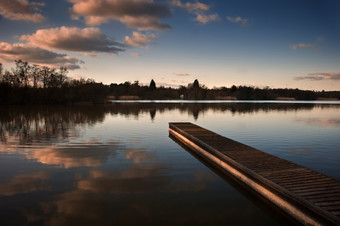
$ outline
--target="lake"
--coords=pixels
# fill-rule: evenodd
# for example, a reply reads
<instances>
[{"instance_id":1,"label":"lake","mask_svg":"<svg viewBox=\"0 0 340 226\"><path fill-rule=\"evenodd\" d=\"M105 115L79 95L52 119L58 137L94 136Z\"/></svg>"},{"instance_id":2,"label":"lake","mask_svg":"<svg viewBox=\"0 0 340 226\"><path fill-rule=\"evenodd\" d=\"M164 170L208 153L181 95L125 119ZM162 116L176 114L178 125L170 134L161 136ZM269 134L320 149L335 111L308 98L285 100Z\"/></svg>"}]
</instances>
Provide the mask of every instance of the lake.
<instances>
[{"instance_id":1,"label":"lake","mask_svg":"<svg viewBox=\"0 0 340 226\"><path fill-rule=\"evenodd\" d=\"M340 102L272 102L190 102L186 103L170 102L114 103L106 105L82 106L23 106L11 107L1 106L0 121L0 225L209 225L284 225L293 223L239 184L203 162L169 137L168 122L191 122L227 137L335 178L340 179Z\"/></svg>"}]
</instances>

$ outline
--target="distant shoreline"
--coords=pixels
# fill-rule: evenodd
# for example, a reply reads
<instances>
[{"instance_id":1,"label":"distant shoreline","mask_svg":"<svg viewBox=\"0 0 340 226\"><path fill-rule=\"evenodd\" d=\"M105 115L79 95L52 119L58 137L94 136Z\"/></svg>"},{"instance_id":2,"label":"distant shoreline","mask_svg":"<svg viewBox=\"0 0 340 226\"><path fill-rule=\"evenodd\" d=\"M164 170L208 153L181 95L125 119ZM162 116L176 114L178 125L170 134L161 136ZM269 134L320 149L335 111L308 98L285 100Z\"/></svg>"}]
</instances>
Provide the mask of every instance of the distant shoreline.
<instances>
[{"instance_id":1,"label":"distant shoreline","mask_svg":"<svg viewBox=\"0 0 340 226\"><path fill-rule=\"evenodd\" d=\"M170 103L168 104L177 103L184 103L182 104L191 103L205 103L209 104L220 103L279 103L300 104L340 104L340 100L110 100L107 102L112 103Z\"/></svg>"}]
</instances>

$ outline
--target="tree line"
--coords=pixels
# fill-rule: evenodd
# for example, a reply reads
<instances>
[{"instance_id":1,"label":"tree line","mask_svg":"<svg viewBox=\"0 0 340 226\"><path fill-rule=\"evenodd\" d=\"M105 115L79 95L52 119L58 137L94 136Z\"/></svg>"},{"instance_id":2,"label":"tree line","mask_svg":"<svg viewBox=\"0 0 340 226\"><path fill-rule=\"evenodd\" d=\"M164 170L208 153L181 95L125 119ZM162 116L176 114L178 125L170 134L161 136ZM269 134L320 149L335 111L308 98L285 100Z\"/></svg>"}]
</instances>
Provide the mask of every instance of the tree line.
<instances>
[{"instance_id":1,"label":"tree line","mask_svg":"<svg viewBox=\"0 0 340 226\"><path fill-rule=\"evenodd\" d=\"M145 85L140 87L138 80L133 83L127 82L118 84L114 83L110 83L110 95L116 99L119 99L123 97L134 99L174 99L197 100L306 100L329 99L340 100L340 91L315 91L295 89L281 88L272 89L268 87L261 88L250 86L237 86L233 85L230 87L215 87L210 89L203 85L196 79L191 83L186 86L181 86L177 88L165 87L161 86L156 88L156 82L152 79L149 86Z\"/></svg>"},{"instance_id":2,"label":"tree line","mask_svg":"<svg viewBox=\"0 0 340 226\"><path fill-rule=\"evenodd\" d=\"M27 62L20 60L15 60L15 68L13 68L9 71L4 69L0 62L0 104L67 104L87 102L98 103L105 99L108 93L108 87L101 83L97 83L92 79L86 79L82 78L78 79L74 79L67 76L68 72L67 68L63 67L58 69L45 66L31 65Z\"/></svg>"},{"instance_id":3,"label":"tree line","mask_svg":"<svg viewBox=\"0 0 340 226\"><path fill-rule=\"evenodd\" d=\"M268 87L262 88L247 86L216 87L210 89L200 83L197 79L185 86L174 88L161 86L157 87L156 82L152 79L149 85L142 85L137 81L132 82L128 81L119 84L113 83L106 85L96 82L92 79L74 79L67 76L68 72L67 68L62 67L58 69L45 66L31 65L27 62L20 60L15 60L15 67L11 71L5 70L0 62L0 104L63 104L86 103L103 103L108 99L120 99L124 100L133 99L150 99L148 100L160 99L211 100L276 100L274 99L301 100L332 99L340 99L340 91L316 91L293 89L272 89Z\"/></svg>"}]
</instances>

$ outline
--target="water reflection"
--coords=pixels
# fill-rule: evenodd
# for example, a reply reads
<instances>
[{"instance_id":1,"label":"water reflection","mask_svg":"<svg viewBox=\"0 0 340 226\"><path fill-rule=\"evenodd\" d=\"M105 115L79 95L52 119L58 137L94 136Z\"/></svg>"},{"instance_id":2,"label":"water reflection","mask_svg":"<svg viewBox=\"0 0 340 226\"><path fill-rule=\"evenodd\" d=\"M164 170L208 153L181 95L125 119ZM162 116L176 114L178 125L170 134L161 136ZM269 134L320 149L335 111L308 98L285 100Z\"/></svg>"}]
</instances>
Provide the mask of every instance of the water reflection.
<instances>
[{"instance_id":1,"label":"water reflection","mask_svg":"<svg viewBox=\"0 0 340 226\"><path fill-rule=\"evenodd\" d=\"M100 144L82 145L57 146L39 149L30 149L25 156L28 159L32 159L44 164L54 165L65 168L78 167L84 166L88 167L99 166L105 162L106 162L109 157L114 157L116 154L115 150L119 147L114 143L109 144L105 145Z\"/></svg>"},{"instance_id":2,"label":"water reflection","mask_svg":"<svg viewBox=\"0 0 340 226\"><path fill-rule=\"evenodd\" d=\"M254 124L254 135L270 115L273 121L279 121L283 115L287 115L282 125L292 126L287 122L287 118L297 125L306 114L310 118L316 118L317 113L323 115L322 120L328 119L338 128L336 113L324 114L329 109L337 108L331 105L295 104L251 104L247 103L209 104L159 104L145 103L133 104L116 103L111 105L85 106L58 106L2 107L0 113L0 213L0 225L108 225L139 225L143 224L184 225L259 224L275 225L270 215L260 210L226 183L168 139L167 134L167 121L175 119L195 120L212 125L217 124L216 129L227 128L233 133L248 132L252 128L250 122ZM287 128L267 125L270 135ZM304 152L304 149L292 149L289 145L288 152ZM241 123L245 123L247 131L239 129ZM302 143L296 148L309 147ZM274 149L268 144L269 149Z\"/></svg>"},{"instance_id":3,"label":"water reflection","mask_svg":"<svg viewBox=\"0 0 340 226\"><path fill-rule=\"evenodd\" d=\"M16 142L21 145L30 144L40 140L47 140L54 143L69 139L70 137L79 136L80 131L79 126L90 126L104 121L106 115L123 115L127 117L133 117L137 118L148 111L152 122L157 116L157 111L161 114L167 111L180 110L178 112L190 114L196 121L200 115L210 110L214 112L230 112L233 114L241 114L252 113L260 111L266 112L273 111L284 111L313 110L314 104L290 104L282 103L254 104L236 103L220 104L222 103L208 104L201 103L195 104L177 104L129 103L115 103L111 105L87 106L76 106L70 107L64 106L26 107L2 107L0 114L0 138L2 143L6 144L13 141L8 138L16 138ZM322 108L332 107L332 105L323 105ZM339 121L335 120L328 123L339 123Z\"/></svg>"},{"instance_id":4,"label":"water reflection","mask_svg":"<svg viewBox=\"0 0 340 226\"><path fill-rule=\"evenodd\" d=\"M146 160L154 160L155 156L155 153L151 153L146 151L146 149L139 149L133 148L135 149L131 149L127 150L125 155L126 159L130 159L134 162L132 163L139 163Z\"/></svg>"},{"instance_id":5,"label":"water reflection","mask_svg":"<svg viewBox=\"0 0 340 226\"><path fill-rule=\"evenodd\" d=\"M42 140L47 140L51 142L57 142L67 139L71 136L76 136L78 132L76 129L76 125L93 125L104 120L105 116L105 109L100 107L93 109L93 107L84 107L47 106L43 107L2 107L0 114L0 135L2 143L8 143L8 137L15 137L17 140L20 145L29 144L35 141Z\"/></svg>"},{"instance_id":6,"label":"water reflection","mask_svg":"<svg viewBox=\"0 0 340 226\"><path fill-rule=\"evenodd\" d=\"M42 171L38 171L40 172L36 172L28 174L22 174L16 175L8 182L4 184L0 184L0 195L9 196L25 193L31 192L39 190L45 190L50 188L46 181L50 176L48 172Z\"/></svg>"},{"instance_id":7,"label":"water reflection","mask_svg":"<svg viewBox=\"0 0 340 226\"><path fill-rule=\"evenodd\" d=\"M31 194L33 198L35 191L52 190L49 201L36 201L28 208L20 208L15 220L3 217L4 222L10 220L16 224L22 221L30 223L45 225L91 225L96 224L105 225L109 224L130 225L138 225L141 221L145 223L160 222L172 222L172 220L164 221L162 211L173 213L175 196L179 193L192 193L206 190L214 179L204 172L199 171L185 181L177 181L168 173L171 169L171 165L160 162L155 152L150 152L146 149L135 149L127 147L125 154L111 156L113 160L112 164L106 166L94 164L81 160L75 165L82 164L89 167L83 172L81 176L74 174L69 183L75 185L59 194L53 195L54 191L59 189L54 181L58 180L57 176L48 174L49 169L27 175L16 175L8 182L0 185L0 195L11 196L24 193ZM80 158L84 154L70 150L71 154L65 155L73 161L63 163L65 167L74 166L75 160ZM191 207L180 207L181 211ZM62 150L62 155L66 154L66 150ZM189 217L193 219L197 216L193 215ZM50 164L57 164L53 160Z\"/></svg>"},{"instance_id":8,"label":"water reflection","mask_svg":"<svg viewBox=\"0 0 340 226\"><path fill-rule=\"evenodd\" d=\"M339 127L340 125L340 118L318 118L315 117L311 118L297 118L295 122L302 123L312 126L321 127Z\"/></svg>"}]
</instances>

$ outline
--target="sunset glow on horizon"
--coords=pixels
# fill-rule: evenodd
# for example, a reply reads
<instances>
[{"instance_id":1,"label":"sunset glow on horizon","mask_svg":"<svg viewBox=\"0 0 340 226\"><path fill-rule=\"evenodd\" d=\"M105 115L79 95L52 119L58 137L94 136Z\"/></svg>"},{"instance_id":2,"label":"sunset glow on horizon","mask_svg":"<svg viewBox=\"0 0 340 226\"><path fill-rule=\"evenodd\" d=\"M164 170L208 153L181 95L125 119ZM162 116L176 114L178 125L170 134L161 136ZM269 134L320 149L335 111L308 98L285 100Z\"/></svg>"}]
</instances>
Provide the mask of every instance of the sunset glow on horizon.
<instances>
[{"instance_id":1,"label":"sunset glow on horizon","mask_svg":"<svg viewBox=\"0 0 340 226\"><path fill-rule=\"evenodd\" d=\"M340 2L335 0L315 1L292 1L212 0L84 0L0 0L0 61L6 70L11 70L14 60L21 59L31 64L44 65L58 68L65 65L68 69L70 78L91 78L104 84L140 81L140 84L149 85L151 78L155 80L157 86L185 86L197 79L209 88L225 86L241 85L276 88L296 88L310 90L340 91Z\"/></svg>"}]
</instances>

